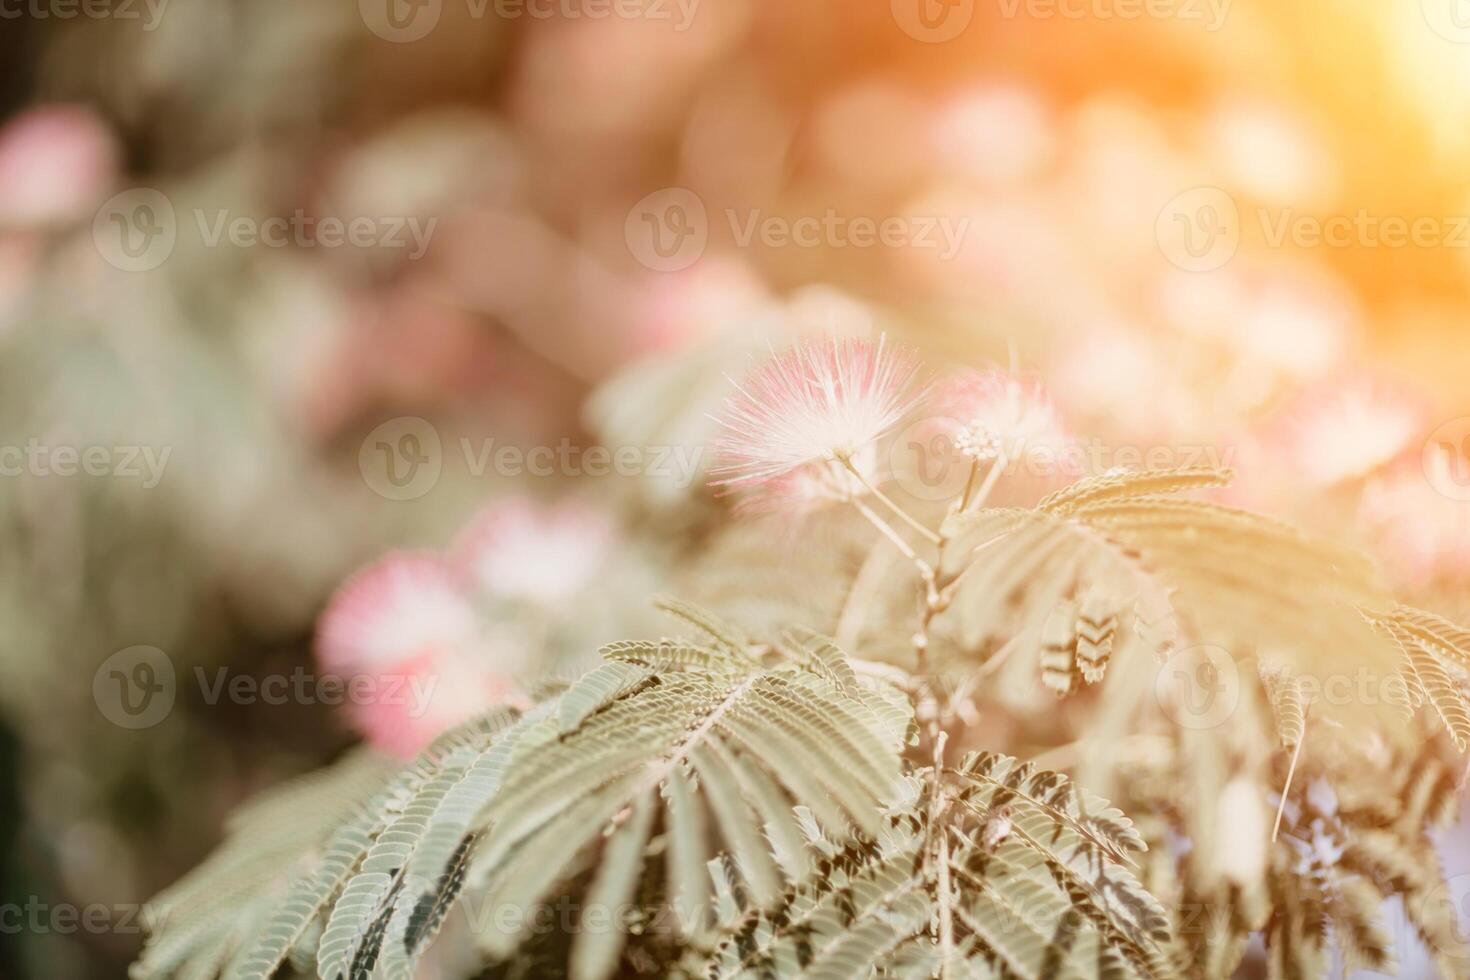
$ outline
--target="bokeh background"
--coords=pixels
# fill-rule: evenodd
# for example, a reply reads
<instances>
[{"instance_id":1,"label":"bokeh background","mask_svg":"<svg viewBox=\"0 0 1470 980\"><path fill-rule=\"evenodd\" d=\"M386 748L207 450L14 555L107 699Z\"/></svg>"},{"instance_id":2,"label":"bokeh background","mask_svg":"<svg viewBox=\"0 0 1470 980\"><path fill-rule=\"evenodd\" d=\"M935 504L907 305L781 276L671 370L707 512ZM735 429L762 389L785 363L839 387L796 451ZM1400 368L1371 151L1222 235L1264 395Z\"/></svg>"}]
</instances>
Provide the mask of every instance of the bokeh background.
<instances>
[{"instance_id":1,"label":"bokeh background","mask_svg":"<svg viewBox=\"0 0 1470 980\"><path fill-rule=\"evenodd\" d=\"M210 851L231 808L257 790L331 760L356 738L331 705L201 698L195 670L257 679L311 667L314 621L347 575L392 547L442 548L487 499L576 497L614 514L625 535L606 590L641 594L666 581L710 501L676 474L589 475L582 452L593 445L698 448L724 375L747 352L804 331L887 332L939 359L1009 364L1046 381L1074 429L1105 441L1104 466L1124 447L1216 452L1240 471L1237 499L1370 547L1416 601L1465 618L1470 557L1470 11L1458 0L873 0L371 0L284 4L262 0L0 0L0 863L0 891L28 917L0 921L0 977L121 977L142 940L136 907ZM101 702L109 658L142 645L165 652L180 689L166 718L130 728ZM490 446L569 447L549 476L475 463ZM98 928L56 917L61 907L101 909Z\"/></svg>"}]
</instances>

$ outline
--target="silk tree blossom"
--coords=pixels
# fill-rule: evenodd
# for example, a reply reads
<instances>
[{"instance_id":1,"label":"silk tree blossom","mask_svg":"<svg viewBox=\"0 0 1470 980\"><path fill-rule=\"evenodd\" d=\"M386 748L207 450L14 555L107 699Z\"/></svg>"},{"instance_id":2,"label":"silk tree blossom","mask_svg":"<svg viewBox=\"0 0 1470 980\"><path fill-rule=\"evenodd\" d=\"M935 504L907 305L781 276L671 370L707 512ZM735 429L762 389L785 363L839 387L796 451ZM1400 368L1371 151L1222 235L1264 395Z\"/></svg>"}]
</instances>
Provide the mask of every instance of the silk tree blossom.
<instances>
[{"instance_id":1,"label":"silk tree blossom","mask_svg":"<svg viewBox=\"0 0 1470 980\"><path fill-rule=\"evenodd\" d=\"M492 597L548 605L567 598L589 585L605 563L615 539L615 530L606 514L572 498L548 506L520 498L507 498L487 505L458 538L453 549L455 564Z\"/></svg>"},{"instance_id":2,"label":"silk tree blossom","mask_svg":"<svg viewBox=\"0 0 1470 980\"><path fill-rule=\"evenodd\" d=\"M1283 466L1291 468L1310 485L1323 487L1367 476L1395 458L1419 440L1429 418L1428 406L1414 394L1369 377L1316 386L1303 393L1272 424L1262 438L1266 449Z\"/></svg>"},{"instance_id":3,"label":"silk tree blossom","mask_svg":"<svg viewBox=\"0 0 1470 980\"><path fill-rule=\"evenodd\" d=\"M348 678L371 678L371 698L347 705L353 722L371 744L401 757L410 757L443 731L503 704L523 701L513 678L519 659L490 644L462 580L434 553L402 552L389 554L350 578L331 600L318 625L315 654L322 671Z\"/></svg>"},{"instance_id":4,"label":"silk tree blossom","mask_svg":"<svg viewBox=\"0 0 1470 980\"><path fill-rule=\"evenodd\" d=\"M1033 460L1055 463L1064 458L1073 444L1054 402L1040 383L1026 381L997 368L983 370L961 369L937 382L929 404L938 425L948 428L956 452L983 463L999 459L1017 465Z\"/></svg>"},{"instance_id":5,"label":"silk tree blossom","mask_svg":"<svg viewBox=\"0 0 1470 980\"><path fill-rule=\"evenodd\" d=\"M876 343L862 339L827 340L806 344L772 357L737 385L718 421L725 431L715 442L716 461L711 470L714 485L735 490L751 488L815 463L851 460L900 422L918 401L911 388L918 367L915 356L886 346L881 337Z\"/></svg>"},{"instance_id":6,"label":"silk tree blossom","mask_svg":"<svg viewBox=\"0 0 1470 980\"><path fill-rule=\"evenodd\" d=\"M880 482L875 448L869 445L854 453L849 461L862 478L835 460L825 460L804 464L784 474L749 486L743 493L735 507L736 513L744 515L782 514L788 516L801 516L830 505L848 502L866 494L869 487Z\"/></svg>"}]
</instances>

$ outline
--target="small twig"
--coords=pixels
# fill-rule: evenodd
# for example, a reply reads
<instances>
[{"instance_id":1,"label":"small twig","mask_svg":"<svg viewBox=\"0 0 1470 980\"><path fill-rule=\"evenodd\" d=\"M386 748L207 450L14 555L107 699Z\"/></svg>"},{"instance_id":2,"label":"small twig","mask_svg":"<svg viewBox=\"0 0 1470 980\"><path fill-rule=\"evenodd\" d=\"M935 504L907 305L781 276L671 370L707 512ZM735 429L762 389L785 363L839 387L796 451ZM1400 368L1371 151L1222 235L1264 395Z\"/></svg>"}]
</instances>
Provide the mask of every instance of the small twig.
<instances>
[{"instance_id":1,"label":"small twig","mask_svg":"<svg viewBox=\"0 0 1470 980\"><path fill-rule=\"evenodd\" d=\"M971 500L967 501L966 506L960 509L964 510L972 503L977 507L983 507L1004 469L1008 464L1008 457L1004 451L1000 451L987 472L985 479Z\"/></svg>"},{"instance_id":2,"label":"small twig","mask_svg":"<svg viewBox=\"0 0 1470 980\"><path fill-rule=\"evenodd\" d=\"M932 580L933 570L923 559L919 557L910 544L890 525L879 515L860 500L854 499L850 503L871 523L905 556L916 564L927 581Z\"/></svg>"},{"instance_id":3,"label":"small twig","mask_svg":"<svg viewBox=\"0 0 1470 980\"><path fill-rule=\"evenodd\" d=\"M1277 839L1285 808L1302 746L1305 741L1306 733L1304 723L1302 735L1298 740L1293 752L1288 772L1275 819L1271 839L1273 844ZM1311 703L1309 700L1303 714L1303 722L1310 709Z\"/></svg>"},{"instance_id":4,"label":"small twig","mask_svg":"<svg viewBox=\"0 0 1470 980\"><path fill-rule=\"evenodd\" d=\"M868 480L851 460L850 456L839 456L838 459L865 489L903 521L932 544L938 545L941 540L940 536L911 516Z\"/></svg>"},{"instance_id":5,"label":"small twig","mask_svg":"<svg viewBox=\"0 0 1470 980\"><path fill-rule=\"evenodd\" d=\"M966 564L952 575L940 588L940 598L942 606L947 606L954 596L962 579L980 563L974 560L975 555L1009 535L1001 534L988 539L970 550L966 557L970 559Z\"/></svg>"},{"instance_id":6,"label":"small twig","mask_svg":"<svg viewBox=\"0 0 1470 980\"><path fill-rule=\"evenodd\" d=\"M989 676L995 672L1002 666L1013 651L1018 648L1022 633L1014 635L1007 641L990 657L975 670L971 676L977 681Z\"/></svg>"},{"instance_id":7,"label":"small twig","mask_svg":"<svg viewBox=\"0 0 1470 980\"><path fill-rule=\"evenodd\" d=\"M953 953L954 944L949 867L948 835L945 828L935 826L944 817L941 775L944 771L944 753L948 733L940 730L934 738L934 760L931 781L930 819L926 835L931 843L937 832L938 842L937 887L938 895L938 936L941 953L939 972L941 978L947 975L948 962ZM934 859L926 846L925 855L926 862Z\"/></svg>"},{"instance_id":8,"label":"small twig","mask_svg":"<svg viewBox=\"0 0 1470 980\"><path fill-rule=\"evenodd\" d=\"M975 491L979 470L979 458L972 458L970 469L964 489L954 508L954 513L962 512L967 509Z\"/></svg>"}]
</instances>

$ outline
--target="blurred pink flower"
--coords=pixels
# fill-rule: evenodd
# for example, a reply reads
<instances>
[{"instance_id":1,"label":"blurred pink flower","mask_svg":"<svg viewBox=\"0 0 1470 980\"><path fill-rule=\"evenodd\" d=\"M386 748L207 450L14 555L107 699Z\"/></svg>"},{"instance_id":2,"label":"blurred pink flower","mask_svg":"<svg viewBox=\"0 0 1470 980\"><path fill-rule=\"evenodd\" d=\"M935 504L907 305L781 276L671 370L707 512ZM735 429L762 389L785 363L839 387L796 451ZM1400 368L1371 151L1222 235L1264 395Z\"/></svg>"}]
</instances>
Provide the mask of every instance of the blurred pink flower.
<instances>
[{"instance_id":1,"label":"blurred pink flower","mask_svg":"<svg viewBox=\"0 0 1470 980\"><path fill-rule=\"evenodd\" d=\"M1154 440L1172 432L1172 426L1182 415L1175 368L1159 343L1149 335L1125 322L1095 316L1064 344L1059 344L1045 375L1070 418L1084 418L1090 428L1110 437L1139 441ZM1149 399L1138 398L1139 391L1149 391Z\"/></svg>"},{"instance_id":2,"label":"blurred pink flower","mask_svg":"<svg viewBox=\"0 0 1470 980\"><path fill-rule=\"evenodd\" d=\"M886 79L865 79L841 89L816 110L810 125L816 159L839 180L866 187L882 187L900 184L927 168L928 156L922 125L926 109L920 96L901 85ZM885 134L881 140L874 140L875 133Z\"/></svg>"},{"instance_id":3,"label":"blurred pink flower","mask_svg":"<svg viewBox=\"0 0 1470 980\"><path fill-rule=\"evenodd\" d=\"M115 169L117 152L112 136L93 112L80 106L56 105L35 108L9 121L0 131L0 225L40 225L77 218L93 208L111 183Z\"/></svg>"},{"instance_id":4,"label":"blurred pink flower","mask_svg":"<svg viewBox=\"0 0 1470 980\"><path fill-rule=\"evenodd\" d=\"M897 249L890 254L897 270L919 294L940 293L984 302L987 306L1014 309L1047 318L1060 308L1069 308L1067 291L1055 290L1056 281L1081 281L1064 215L1054 210L1046 195L1032 192L977 193L952 185L941 185L926 190L905 203L901 213L919 222L933 222L932 247Z\"/></svg>"},{"instance_id":5,"label":"blurred pink flower","mask_svg":"<svg viewBox=\"0 0 1470 980\"><path fill-rule=\"evenodd\" d=\"M456 540L453 550L455 563L479 586L497 598L549 604L568 598L589 585L604 566L615 540L616 530L606 514L572 498L548 506L520 498L504 498L485 507Z\"/></svg>"},{"instance_id":6,"label":"blurred pink flower","mask_svg":"<svg viewBox=\"0 0 1470 980\"><path fill-rule=\"evenodd\" d=\"M1429 418L1429 407L1415 394L1373 378L1361 377L1322 383L1302 392L1270 422L1262 437L1263 449L1275 467L1298 476L1308 485L1322 487L1366 476L1394 459L1418 440Z\"/></svg>"},{"instance_id":7,"label":"blurred pink flower","mask_svg":"<svg viewBox=\"0 0 1470 980\"><path fill-rule=\"evenodd\" d=\"M1411 581L1422 584L1437 578L1470 579L1470 501L1455 499L1436 488L1454 485L1450 468L1457 463L1445 452L1422 461L1407 461L1370 483L1364 491L1359 517L1387 564Z\"/></svg>"},{"instance_id":8,"label":"blurred pink flower","mask_svg":"<svg viewBox=\"0 0 1470 980\"><path fill-rule=\"evenodd\" d=\"M1329 149L1324 146L1309 121L1277 105L1232 98L1217 105L1203 116L1202 148L1227 177L1228 183L1267 203L1306 209L1323 206L1331 201L1338 183L1334 160Z\"/></svg>"},{"instance_id":9,"label":"blurred pink flower","mask_svg":"<svg viewBox=\"0 0 1470 980\"><path fill-rule=\"evenodd\" d=\"M881 337L878 342L830 339L801 346L772 357L737 386L718 421L726 430L715 442L717 461L711 472L716 486L739 488L787 474L808 463L849 458L878 439L906 415L916 400L908 391L918 368L913 355L886 347Z\"/></svg>"},{"instance_id":10,"label":"blurred pink flower","mask_svg":"<svg viewBox=\"0 0 1470 980\"><path fill-rule=\"evenodd\" d=\"M632 301L633 315L629 318L635 332L631 339L640 354L681 349L690 343L715 333L744 316L748 316L769 302L768 294L758 275L745 263L708 256L684 271L646 274L636 285Z\"/></svg>"},{"instance_id":11,"label":"blurred pink flower","mask_svg":"<svg viewBox=\"0 0 1470 980\"><path fill-rule=\"evenodd\" d=\"M352 576L331 599L318 624L315 655L323 672L349 680L348 712L369 743L400 756L411 756L443 731L503 704L520 703L522 699L512 678L514 663L487 648L482 627L462 583L438 556L430 553L402 552L389 554Z\"/></svg>"},{"instance_id":12,"label":"blurred pink flower","mask_svg":"<svg viewBox=\"0 0 1470 980\"><path fill-rule=\"evenodd\" d=\"M1003 456L1010 463L1022 464L1027 457L1045 457L1054 462L1065 453L1072 441L1052 399L1040 383L1021 379L997 368L978 370L966 368L954 371L936 383L929 400L930 413L938 419L953 420L955 449L962 454L981 461L989 461Z\"/></svg>"},{"instance_id":13,"label":"blurred pink flower","mask_svg":"<svg viewBox=\"0 0 1470 980\"><path fill-rule=\"evenodd\" d=\"M1068 239L1083 243L1102 268L1117 268L1129 274L1160 258L1155 219L1171 197L1180 189L1203 184L1197 163L1183 152L1158 113L1137 99L1111 94L1092 96L1059 122L1062 168L1057 188L1058 208L1067 218Z\"/></svg>"},{"instance_id":14,"label":"blurred pink flower","mask_svg":"<svg viewBox=\"0 0 1470 980\"><path fill-rule=\"evenodd\" d=\"M1051 157L1055 140L1054 125L1046 107L1035 91L1020 85L991 84L963 91L936 110L930 125L930 139L939 163L959 177L972 179L986 185L1003 185L1035 176Z\"/></svg>"},{"instance_id":15,"label":"blurred pink flower","mask_svg":"<svg viewBox=\"0 0 1470 980\"><path fill-rule=\"evenodd\" d=\"M1249 364L1290 379L1304 380L1321 377L1339 363L1359 329L1360 313L1351 292L1335 277L1310 267L1262 266L1242 262L1204 277L1175 269L1160 278L1155 296L1158 312L1167 324L1190 337L1212 341ZM1267 386L1271 379L1263 377L1260 385Z\"/></svg>"}]
</instances>

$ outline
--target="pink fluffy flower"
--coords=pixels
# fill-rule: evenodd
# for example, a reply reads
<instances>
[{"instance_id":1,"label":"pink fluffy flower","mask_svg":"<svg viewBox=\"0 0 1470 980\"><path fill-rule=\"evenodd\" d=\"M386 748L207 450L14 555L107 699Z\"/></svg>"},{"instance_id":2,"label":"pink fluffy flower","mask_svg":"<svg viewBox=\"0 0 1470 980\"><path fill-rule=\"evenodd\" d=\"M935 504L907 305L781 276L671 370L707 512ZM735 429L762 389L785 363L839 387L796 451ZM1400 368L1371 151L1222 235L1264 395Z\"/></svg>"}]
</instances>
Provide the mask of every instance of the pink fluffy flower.
<instances>
[{"instance_id":1,"label":"pink fluffy flower","mask_svg":"<svg viewBox=\"0 0 1470 980\"><path fill-rule=\"evenodd\" d=\"M1370 483L1364 491L1359 517L1387 563L1409 580L1421 584L1439 578L1459 580L1470 579L1470 502L1445 493L1442 488L1458 486L1451 467L1470 465L1444 452L1406 463Z\"/></svg>"},{"instance_id":2,"label":"pink fluffy flower","mask_svg":"<svg viewBox=\"0 0 1470 980\"><path fill-rule=\"evenodd\" d=\"M38 225L75 218L93 207L112 179L117 151L112 136L93 112L79 106L55 105L33 109L13 119L0 130L0 224Z\"/></svg>"},{"instance_id":3,"label":"pink fluffy flower","mask_svg":"<svg viewBox=\"0 0 1470 980\"><path fill-rule=\"evenodd\" d=\"M867 486L845 467L834 461L822 460L801 465L795 469L765 481L750 484L742 493L734 509L742 516L780 514L790 517L801 516L829 505L848 501L867 494ZM850 461L870 486L879 482L876 450L870 445L853 454Z\"/></svg>"},{"instance_id":4,"label":"pink fluffy flower","mask_svg":"<svg viewBox=\"0 0 1470 980\"><path fill-rule=\"evenodd\" d=\"M886 347L883 340L830 339L803 345L770 359L740 383L717 421L725 430L715 445L717 460L711 471L715 485L739 490L788 474L808 464L852 458L901 421L917 400L909 391L918 366L913 355Z\"/></svg>"},{"instance_id":5,"label":"pink fluffy flower","mask_svg":"<svg viewBox=\"0 0 1470 980\"><path fill-rule=\"evenodd\" d=\"M1365 477L1416 443L1428 420L1428 406L1411 393L1373 379L1363 378L1321 385L1304 392L1278 418L1263 439L1271 457L1315 487L1325 487L1347 480Z\"/></svg>"},{"instance_id":6,"label":"pink fluffy flower","mask_svg":"<svg viewBox=\"0 0 1470 980\"><path fill-rule=\"evenodd\" d=\"M369 742L398 756L410 757L440 733L504 703L518 703L520 697L511 676L514 665L488 648L474 609L457 578L436 555L424 553L392 553L357 573L338 590L319 621L315 648L319 665L325 673L348 680L348 712Z\"/></svg>"},{"instance_id":7,"label":"pink fluffy flower","mask_svg":"<svg viewBox=\"0 0 1470 980\"><path fill-rule=\"evenodd\" d=\"M1044 457L1051 463L1061 459L1071 444L1065 425L1051 397L1039 383L1025 381L997 368L984 370L962 369L952 373L936 384L930 403L933 416L950 428L956 451L982 462L1002 458L1014 464Z\"/></svg>"},{"instance_id":8,"label":"pink fluffy flower","mask_svg":"<svg viewBox=\"0 0 1470 980\"><path fill-rule=\"evenodd\" d=\"M586 587L604 564L614 540L615 530L605 514L574 499L544 506L519 498L506 498L486 506L459 537L453 549L455 561L475 583L497 598L545 603L560 601Z\"/></svg>"}]
</instances>

